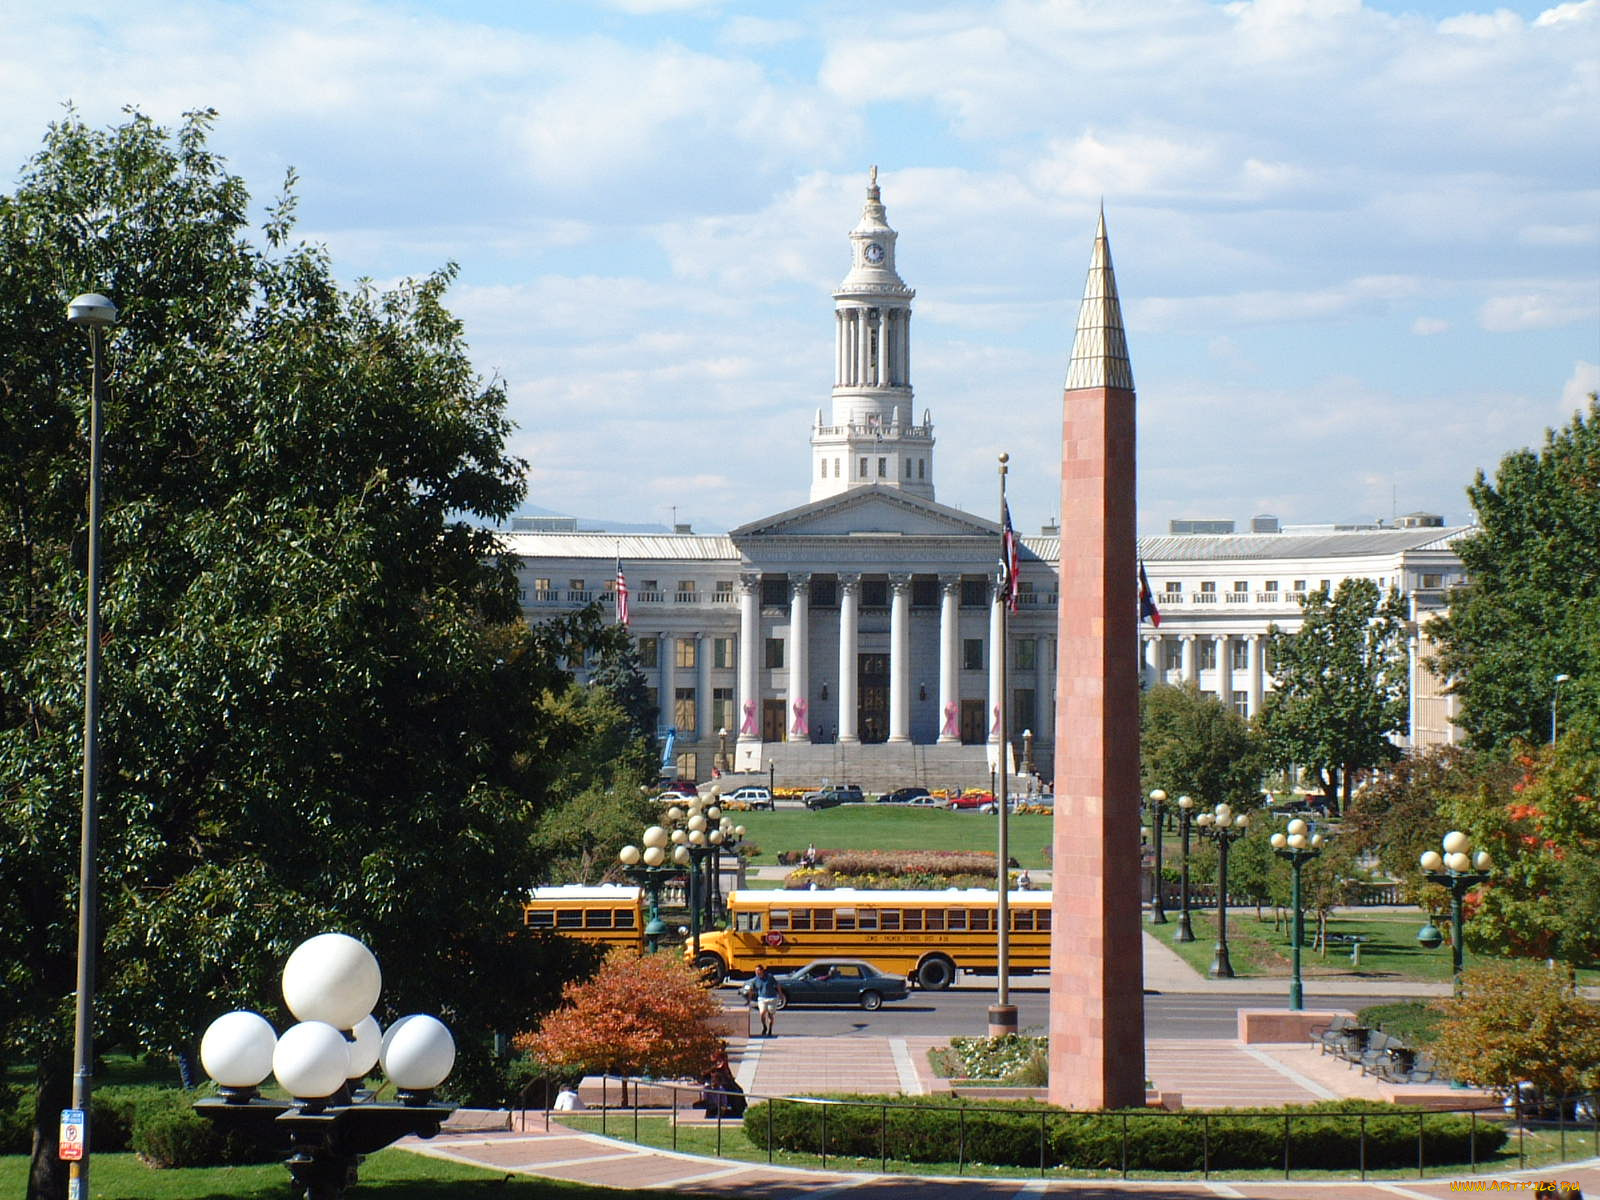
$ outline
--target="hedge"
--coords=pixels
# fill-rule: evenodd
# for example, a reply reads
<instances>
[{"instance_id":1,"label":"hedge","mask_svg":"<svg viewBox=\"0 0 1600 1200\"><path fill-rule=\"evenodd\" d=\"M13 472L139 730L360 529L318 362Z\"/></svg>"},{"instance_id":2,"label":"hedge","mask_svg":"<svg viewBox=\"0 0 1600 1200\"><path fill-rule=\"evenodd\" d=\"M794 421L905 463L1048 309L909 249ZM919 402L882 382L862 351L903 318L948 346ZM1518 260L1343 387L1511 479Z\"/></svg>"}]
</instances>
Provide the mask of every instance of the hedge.
<instances>
[{"instance_id":1,"label":"hedge","mask_svg":"<svg viewBox=\"0 0 1600 1200\"><path fill-rule=\"evenodd\" d=\"M1436 1165L1466 1162L1475 1157L1481 1161L1501 1149L1508 1135L1499 1123L1355 1100L1326 1101L1310 1105L1165 1114L1144 1109L1081 1113L1020 1100L977 1103L953 1097L930 1096L886 1105L880 1096L842 1095L817 1098L857 1103L823 1105L764 1100L750 1106L743 1123L747 1139L766 1151L770 1110L773 1149L822 1154L824 1122L828 1155L932 1163L961 1161L1028 1167L1040 1167L1042 1123L1045 1166L1116 1170L1189 1171L1284 1167L1284 1118L1289 1122L1289 1167L1303 1169L1356 1169L1362 1164L1362 1123L1365 1127L1365 1165L1372 1169L1416 1165L1419 1118L1425 1162Z\"/></svg>"},{"instance_id":2,"label":"hedge","mask_svg":"<svg viewBox=\"0 0 1600 1200\"><path fill-rule=\"evenodd\" d=\"M224 1135L191 1109L197 1093L151 1086L107 1086L91 1094L91 1148L94 1153L136 1152L156 1167L215 1166L277 1161L287 1154L287 1140L280 1135L263 1141L234 1134ZM31 1154L35 1096L31 1089L15 1088L8 1094L0 1088L0 1154Z\"/></svg>"}]
</instances>

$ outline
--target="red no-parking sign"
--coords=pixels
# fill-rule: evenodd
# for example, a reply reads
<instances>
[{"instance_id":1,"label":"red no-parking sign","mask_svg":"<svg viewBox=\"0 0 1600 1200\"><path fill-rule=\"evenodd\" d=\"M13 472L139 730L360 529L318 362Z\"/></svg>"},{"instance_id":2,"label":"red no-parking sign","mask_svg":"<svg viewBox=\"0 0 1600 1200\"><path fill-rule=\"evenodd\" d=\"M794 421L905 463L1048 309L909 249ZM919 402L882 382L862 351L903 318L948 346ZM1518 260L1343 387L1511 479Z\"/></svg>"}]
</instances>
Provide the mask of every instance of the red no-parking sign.
<instances>
[{"instance_id":1,"label":"red no-parking sign","mask_svg":"<svg viewBox=\"0 0 1600 1200\"><path fill-rule=\"evenodd\" d=\"M62 1111L61 1116L59 1140L59 1159L66 1161L74 1161L84 1158L86 1133L86 1114L84 1110L69 1109Z\"/></svg>"}]
</instances>

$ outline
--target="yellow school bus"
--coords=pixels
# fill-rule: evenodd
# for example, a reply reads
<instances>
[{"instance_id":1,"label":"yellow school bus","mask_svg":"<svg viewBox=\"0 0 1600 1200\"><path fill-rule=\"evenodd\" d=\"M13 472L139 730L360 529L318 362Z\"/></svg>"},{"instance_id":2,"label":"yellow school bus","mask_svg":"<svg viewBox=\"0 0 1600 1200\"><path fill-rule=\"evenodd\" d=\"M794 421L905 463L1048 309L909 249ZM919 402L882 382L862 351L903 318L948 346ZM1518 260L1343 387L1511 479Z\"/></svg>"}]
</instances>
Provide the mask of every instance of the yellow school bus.
<instances>
[{"instance_id":1,"label":"yellow school bus","mask_svg":"<svg viewBox=\"0 0 1600 1200\"><path fill-rule=\"evenodd\" d=\"M838 956L865 960L885 973L904 975L922 987L937 990L949 987L959 970L989 975L997 972L996 891L985 889L951 889L942 891L837 889L833 890L735 891L728 896L729 928L701 935L698 965L707 979L718 983L730 974L743 976L762 963L781 973L817 958ZM1051 929L1050 892L1014 891L1008 895L1010 921L1009 962L1014 973L1048 970Z\"/></svg>"},{"instance_id":2,"label":"yellow school bus","mask_svg":"<svg viewBox=\"0 0 1600 1200\"><path fill-rule=\"evenodd\" d=\"M523 922L526 927L591 940L611 946L624 946L642 952L644 945L644 925L642 889L635 886L609 884L605 885L563 885L530 889L523 907Z\"/></svg>"}]
</instances>

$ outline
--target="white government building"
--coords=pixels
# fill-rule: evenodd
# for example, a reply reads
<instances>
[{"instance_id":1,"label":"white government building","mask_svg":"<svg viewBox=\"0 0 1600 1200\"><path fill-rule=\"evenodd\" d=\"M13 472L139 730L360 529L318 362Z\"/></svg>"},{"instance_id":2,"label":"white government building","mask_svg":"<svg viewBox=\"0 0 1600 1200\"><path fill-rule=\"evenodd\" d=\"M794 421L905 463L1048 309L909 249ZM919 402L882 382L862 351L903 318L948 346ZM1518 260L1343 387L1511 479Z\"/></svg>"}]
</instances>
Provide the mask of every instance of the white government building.
<instances>
[{"instance_id":1,"label":"white government building","mask_svg":"<svg viewBox=\"0 0 1600 1200\"><path fill-rule=\"evenodd\" d=\"M861 220L850 233L850 269L835 293L835 379L829 413L818 410L813 428L810 502L720 534L578 532L575 518L521 518L504 537L518 557L524 610L530 622L597 601L611 607L619 557L630 593L630 626L681 777L706 780L714 769L769 773L779 785L857 782L865 787L987 785L999 756L994 719L1004 670L1011 767L1053 781L1058 530L1022 537L1019 610L1009 617L1004 658L996 650L1002 623L994 582L1001 537L997 522L936 503L932 416L914 414L910 348L911 290L895 269L896 232L887 225L874 170ZM1140 538L1140 551L1163 621L1141 626L1145 682L1187 680L1251 716L1272 684L1263 658L1268 625L1297 626L1303 594L1360 575L1407 594L1421 626L1464 574L1450 543L1465 530L1417 513L1388 526L1280 528L1273 517L1255 517L1249 533L1234 533L1231 521L1174 522L1171 536ZM1096 241L1069 374L1131 377L1103 220ZM1419 655L1413 638L1412 742L1451 741L1450 705Z\"/></svg>"}]
</instances>

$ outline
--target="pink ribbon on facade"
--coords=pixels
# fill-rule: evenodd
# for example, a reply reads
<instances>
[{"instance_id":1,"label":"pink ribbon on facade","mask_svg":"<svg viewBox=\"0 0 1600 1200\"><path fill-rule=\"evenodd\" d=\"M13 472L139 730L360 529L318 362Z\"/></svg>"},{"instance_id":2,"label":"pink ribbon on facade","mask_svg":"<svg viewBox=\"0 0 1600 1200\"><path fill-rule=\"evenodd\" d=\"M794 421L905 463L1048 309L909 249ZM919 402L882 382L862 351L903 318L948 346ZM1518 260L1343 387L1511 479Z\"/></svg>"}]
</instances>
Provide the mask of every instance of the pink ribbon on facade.
<instances>
[{"instance_id":1,"label":"pink ribbon on facade","mask_svg":"<svg viewBox=\"0 0 1600 1200\"><path fill-rule=\"evenodd\" d=\"M807 700L799 699L793 702L794 720L791 732L799 736L806 736L810 733L807 718Z\"/></svg>"},{"instance_id":2,"label":"pink ribbon on facade","mask_svg":"<svg viewBox=\"0 0 1600 1200\"><path fill-rule=\"evenodd\" d=\"M945 705L945 720L942 732L947 735L954 736L959 734L958 723L959 705L952 700Z\"/></svg>"},{"instance_id":3,"label":"pink ribbon on facade","mask_svg":"<svg viewBox=\"0 0 1600 1200\"><path fill-rule=\"evenodd\" d=\"M741 734L753 735L757 732L756 719L756 704L753 699L744 701L743 709L744 713L744 720L740 730Z\"/></svg>"},{"instance_id":4,"label":"pink ribbon on facade","mask_svg":"<svg viewBox=\"0 0 1600 1200\"><path fill-rule=\"evenodd\" d=\"M1000 710L999 705L995 705L993 711L993 723L990 731L992 735L998 735L1000 727Z\"/></svg>"}]
</instances>

